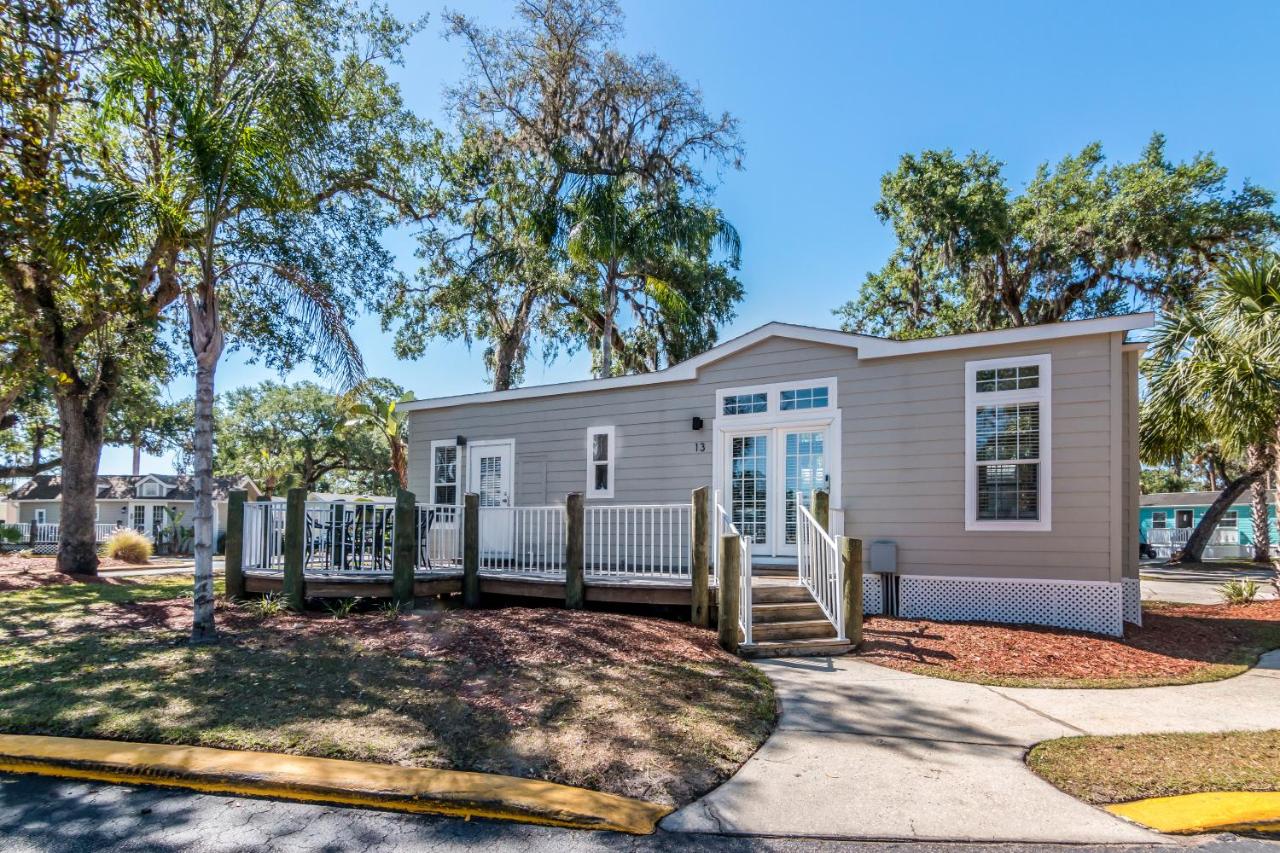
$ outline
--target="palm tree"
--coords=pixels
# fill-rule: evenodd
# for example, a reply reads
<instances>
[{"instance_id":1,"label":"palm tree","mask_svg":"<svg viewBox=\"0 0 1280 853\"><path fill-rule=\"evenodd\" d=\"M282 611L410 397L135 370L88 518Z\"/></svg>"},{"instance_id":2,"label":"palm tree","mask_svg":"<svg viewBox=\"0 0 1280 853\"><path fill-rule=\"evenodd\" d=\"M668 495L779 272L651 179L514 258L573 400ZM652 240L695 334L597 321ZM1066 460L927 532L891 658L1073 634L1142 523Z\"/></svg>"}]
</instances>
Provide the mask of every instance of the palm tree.
<instances>
[{"instance_id":1,"label":"palm tree","mask_svg":"<svg viewBox=\"0 0 1280 853\"><path fill-rule=\"evenodd\" d=\"M656 363L646 364L642 353L628 346L618 327L619 307L624 302L641 325L652 328L666 322L678 325L692 319L687 291L704 283L688 279L689 260L704 263L716 248L727 256L729 265L736 268L740 254L740 239L735 229L717 210L688 203L672 194L660 195L644 190L633 177L613 177L585 184L567 203L566 253L590 282L585 292L567 292L564 297L599 342L598 376L605 377L615 374L614 352L622 358L624 370L641 371L658 368Z\"/></svg>"},{"instance_id":2,"label":"palm tree","mask_svg":"<svg viewBox=\"0 0 1280 853\"><path fill-rule=\"evenodd\" d=\"M1140 417L1140 452L1145 462L1159 464L1211 443L1218 449L1209 459L1225 485L1192 534L1180 558L1184 562L1199 562L1210 536L1226 511L1245 491L1261 481L1274 466L1277 415L1280 411L1280 310L1274 310L1280 302L1266 303L1266 288L1258 289L1253 260L1222 267L1211 285L1160 321L1143 366L1149 388ZM1245 460L1238 470L1232 472L1226 460L1233 458ZM1267 530L1264 504L1262 524L1256 529Z\"/></svg>"},{"instance_id":3,"label":"palm tree","mask_svg":"<svg viewBox=\"0 0 1280 853\"><path fill-rule=\"evenodd\" d=\"M226 342L220 304L239 287L252 286L258 295L269 290L279 314L297 319L314 345L317 359L335 365L349 386L364 378L360 354L348 331L346 317L327 291L299 271L280 264L265 264L244 255L244 241L237 239L237 224L251 218L302 214L316 205L315 194L306 190L306 154L328 131L330 112L315 81L278 62L251 71L228 62L213 49L211 59L137 52L120 59L109 78L117 104L138 87L149 93L150 108L164 111L172 129L155 189L163 226L182 236L180 260L165 272L178 281L187 310L188 331L196 368L193 450L195 563L192 644L215 642L213 581L214 519L212 494L214 389L215 372ZM238 274L247 266L255 269L254 277L242 280ZM250 30L238 39L249 45L254 34Z\"/></svg>"},{"instance_id":4,"label":"palm tree","mask_svg":"<svg viewBox=\"0 0 1280 853\"><path fill-rule=\"evenodd\" d=\"M345 407L349 418L347 426L371 426L381 434L388 445L389 457L389 469L401 489L408 489L408 413L398 408L399 404L413 400L414 396L410 391L392 399L381 396L376 382L368 382L349 393L345 400Z\"/></svg>"}]
</instances>

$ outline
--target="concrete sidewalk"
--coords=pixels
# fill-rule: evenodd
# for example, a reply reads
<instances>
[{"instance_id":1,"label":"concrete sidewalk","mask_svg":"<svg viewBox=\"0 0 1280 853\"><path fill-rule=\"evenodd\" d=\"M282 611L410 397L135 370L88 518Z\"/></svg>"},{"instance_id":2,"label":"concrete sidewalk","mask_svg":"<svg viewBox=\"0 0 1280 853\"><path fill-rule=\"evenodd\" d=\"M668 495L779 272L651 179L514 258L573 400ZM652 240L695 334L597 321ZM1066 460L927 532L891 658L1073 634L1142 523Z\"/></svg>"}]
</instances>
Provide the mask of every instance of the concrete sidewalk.
<instances>
[{"instance_id":1,"label":"concrete sidewalk","mask_svg":"<svg viewBox=\"0 0 1280 853\"><path fill-rule=\"evenodd\" d=\"M1054 690L994 688L903 673L849 658L764 660L757 662L774 682L784 711L777 731L728 783L662 821L666 830L859 838L1011 842L1158 843L1166 839L1061 793L1024 767L1024 751L1038 741L1072 735L1138 732L1280 728L1280 652L1272 652L1253 671L1234 679L1209 684L1127 690Z\"/></svg>"}]
</instances>

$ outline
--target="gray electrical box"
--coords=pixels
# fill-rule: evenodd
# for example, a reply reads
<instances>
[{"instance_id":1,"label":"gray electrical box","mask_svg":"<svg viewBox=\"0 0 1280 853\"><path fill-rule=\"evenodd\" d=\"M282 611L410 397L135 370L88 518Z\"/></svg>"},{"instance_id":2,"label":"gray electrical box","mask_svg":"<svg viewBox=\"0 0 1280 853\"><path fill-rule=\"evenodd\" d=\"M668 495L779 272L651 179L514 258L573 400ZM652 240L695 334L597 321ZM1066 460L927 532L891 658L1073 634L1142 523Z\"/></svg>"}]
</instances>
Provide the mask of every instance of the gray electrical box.
<instances>
[{"instance_id":1,"label":"gray electrical box","mask_svg":"<svg viewBox=\"0 0 1280 853\"><path fill-rule=\"evenodd\" d=\"M897 550L896 541L880 540L871 542L870 549L870 572L875 573L897 573Z\"/></svg>"}]
</instances>

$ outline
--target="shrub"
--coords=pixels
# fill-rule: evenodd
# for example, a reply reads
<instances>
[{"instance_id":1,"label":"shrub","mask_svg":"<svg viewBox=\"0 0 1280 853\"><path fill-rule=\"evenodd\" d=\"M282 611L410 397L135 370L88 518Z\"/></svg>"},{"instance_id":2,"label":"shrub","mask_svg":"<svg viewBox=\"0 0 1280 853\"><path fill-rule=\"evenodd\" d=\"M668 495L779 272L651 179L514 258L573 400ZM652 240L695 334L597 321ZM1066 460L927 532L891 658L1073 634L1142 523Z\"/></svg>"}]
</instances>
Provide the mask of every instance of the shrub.
<instances>
[{"instance_id":1,"label":"shrub","mask_svg":"<svg viewBox=\"0 0 1280 853\"><path fill-rule=\"evenodd\" d=\"M24 533L22 529L16 526L4 526L0 525L0 542L12 544L18 544L22 542L24 538Z\"/></svg>"},{"instance_id":2,"label":"shrub","mask_svg":"<svg viewBox=\"0 0 1280 853\"><path fill-rule=\"evenodd\" d=\"M103 551L105 556L134 564L144 564L148 563L153 553L153 544L149 537L130 528L120 528L109 537L104 544Z\"/></svg>"},{"instance_id":3,"label":"shrub","mask_svg":"<svg viewBox=\"0 0 1280 853\"><path fill-rule=\"evenodd\" d=\"M1259 584L1252 580L1238 580L1232 580L1217 587L1217 591L1228 604L1244 604L1254 602L1260 590Z\"/></svg>"}]
</instances>

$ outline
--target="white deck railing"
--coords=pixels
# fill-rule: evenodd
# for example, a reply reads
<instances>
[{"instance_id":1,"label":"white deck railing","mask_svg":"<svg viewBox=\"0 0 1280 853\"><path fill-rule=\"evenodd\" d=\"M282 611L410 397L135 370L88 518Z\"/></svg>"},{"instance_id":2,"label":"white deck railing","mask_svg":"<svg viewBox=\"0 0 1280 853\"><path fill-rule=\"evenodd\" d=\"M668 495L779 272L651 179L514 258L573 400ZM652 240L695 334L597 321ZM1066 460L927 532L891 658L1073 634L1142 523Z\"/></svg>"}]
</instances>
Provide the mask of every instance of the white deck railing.
<instances>
[{"instance_id":1,"label":"white deck railing","mask_svg":"<svg viewBox=\"0 0 1280 853\"><path fill-rule=\"evenodd\" d=\"M842 595L844 568L836 542L818 523L811 513L801 502L797 501L797 539L798 571L800 580L818 603L826 617L836 629L838 639L842 641L846 639L843 628Z\"/></svg>"},{"instance_id":2,"label":"white deck railing","mask_svg":"<svg viewBox=\"0 0 1280 853\"><path fill-rule=\"evenodd\" d=\"M585 509L584 550L584 572L589 575L626 577L645 576L686 579L691 577L691 506L687 504L648 504L644 505L610 505L590 506Z\"/></svg>"},{"instance_id":3,"label":"white deck railing","mask_svg":"<svg viewBox=\"0 0 1280 853\"><path fill-rule=\"evenodd\" d=\"M692 574L692 507L687 504L593 506L585 508L583 539L584 573L593 577L690 579ZM304 571L313 574L384 574L392 572L395 521L394 504L384 503L307 502L305 516ZM569 525L564 505L530 507L480 507L478 516L479 568L482 572L564 577ZM420 504L416 506L415 559L418 570L460 569L463 564L465 514L461 506ZM245 503L242 563L244 570L283 571L286 503L274 501Z\"/></svg>"},{"instance_id":4,"label":"white deck railing","mask_svg":"<svg viewBox=\"0 0 1280 853\"><path fill-rule=\"evenodd\" d=\"M479 569L483 572L512 572L522 574L563 575L567 540L567 520L564 506L538 506L534 507L481 507L479 511Z\"/></svg>"},{"instance_id":5,"label":"white deck railing","mask_svg":"<svg viewBox=\"0 0 1280 853\"><path fill-rule=\"evenodd\" d=\"M753 569L751 541L740 533L720 501L720 492L716 490L714 499L713 518L712 526L715 533L713 551L717 565L724 536L736 536L738 541L740 566L739 591L739 625L743 633L743 643L752 644L753 605L752 600L752 581Z\"/></svg>"}]
</instances>

